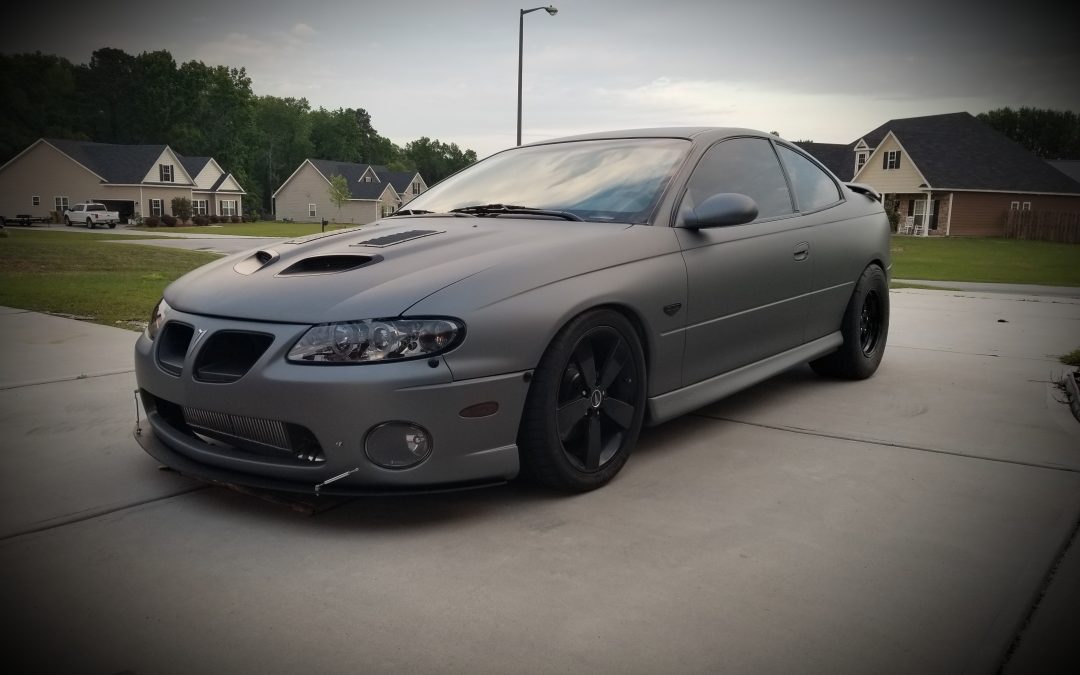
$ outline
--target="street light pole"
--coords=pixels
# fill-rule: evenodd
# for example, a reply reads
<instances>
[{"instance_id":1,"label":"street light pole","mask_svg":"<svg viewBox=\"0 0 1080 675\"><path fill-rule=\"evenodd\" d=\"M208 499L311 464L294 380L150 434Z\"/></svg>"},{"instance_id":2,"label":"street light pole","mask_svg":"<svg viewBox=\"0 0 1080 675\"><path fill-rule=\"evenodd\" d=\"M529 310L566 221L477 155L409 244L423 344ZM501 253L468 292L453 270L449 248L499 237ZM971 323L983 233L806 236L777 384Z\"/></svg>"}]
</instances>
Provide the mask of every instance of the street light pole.
<instances>
[{"instance_id":1,"label":"street light pole","mask_svg":"<svg viewBox=\"0 0 1080 675\"><path fill-rule=\"evenodd\" d=\"M519 58L517 100L517 146L521 146L522 126L522 85L523 63L523 24L525 15L542 9L552 16L556 15L558 11L554 6L548 6L546 7L538 7L530 9L521 9L519 17Z\"/></svg>"}]
</instances>

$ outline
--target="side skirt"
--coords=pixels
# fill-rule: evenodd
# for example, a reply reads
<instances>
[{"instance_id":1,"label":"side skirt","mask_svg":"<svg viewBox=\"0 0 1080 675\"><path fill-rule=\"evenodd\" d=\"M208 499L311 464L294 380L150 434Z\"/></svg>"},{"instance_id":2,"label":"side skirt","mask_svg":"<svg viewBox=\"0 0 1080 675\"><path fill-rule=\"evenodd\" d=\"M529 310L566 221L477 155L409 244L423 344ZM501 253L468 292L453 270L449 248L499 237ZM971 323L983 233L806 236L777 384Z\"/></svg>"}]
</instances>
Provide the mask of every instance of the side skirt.
<instances>
[{"instance_id":1,"label":"side skirt","mask_svg":"<svg viewBox=\"0 0 1080 675\"><path fill-rule=\"evenodd\" d=\"M821 357L839 348L843 343L842 334L839 331L765 359L661 395L650 398L647 404L647 425L655 425L696 409L774 376L792 367Z\"/></svg>"}]
</instances>

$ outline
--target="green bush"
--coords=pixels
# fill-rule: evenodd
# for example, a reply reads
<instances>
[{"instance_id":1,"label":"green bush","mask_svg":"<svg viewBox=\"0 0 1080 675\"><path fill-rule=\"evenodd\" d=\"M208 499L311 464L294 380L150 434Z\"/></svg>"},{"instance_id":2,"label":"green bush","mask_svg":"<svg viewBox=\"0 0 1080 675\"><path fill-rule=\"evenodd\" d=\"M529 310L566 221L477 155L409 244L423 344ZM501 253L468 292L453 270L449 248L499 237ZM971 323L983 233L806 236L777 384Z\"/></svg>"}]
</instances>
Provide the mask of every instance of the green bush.
<instances>
[{"instance_id":1,"label":"green bush","mask_svg":"<svg viewBox=\"0 0 1080 675\"><path fill-rule=\"evenodd\" d=\"M171 200L172 212L173 215L182 222L186 221L192 216L192 205L190 200L186 197L176 197Z\"/></svg>"},{"instance_id":2,"label":"green bush","mask_svg":"<svg viewBox=\"0 0 1080 675\"><path fill-rule=\"evenodd\" d=\"M161 221L158 217L154 216L148 216L143 220L143 224L147 227L155 228L159 226Z\"/></svg>"}]
</instances>

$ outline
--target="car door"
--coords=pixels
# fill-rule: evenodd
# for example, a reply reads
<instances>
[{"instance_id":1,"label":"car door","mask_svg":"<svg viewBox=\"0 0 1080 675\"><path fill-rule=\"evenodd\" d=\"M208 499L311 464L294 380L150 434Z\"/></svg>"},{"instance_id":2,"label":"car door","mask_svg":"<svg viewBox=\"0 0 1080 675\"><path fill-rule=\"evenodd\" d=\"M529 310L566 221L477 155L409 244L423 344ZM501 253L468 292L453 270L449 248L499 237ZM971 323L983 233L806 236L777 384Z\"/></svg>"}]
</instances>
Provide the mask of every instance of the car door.
<instances>
[{"instance_id":1,"label":"car door","mask_svg":"<svg viewBox=\"0 0 1080 675\"><path fill-rule=\"evenodd\" d=\"M757 203L759 214L755 221L741 225L695 229L676 228L688 274L688 295L686 345L684 354L683 385L695 383L803 344L811 281L810 249L794 207L789 187L772 142L761 137L738 137L717 142L703 155L688 182L679 210L681 215L714 194L731 192L747 195Z\"/></svg>"}]
</instances>

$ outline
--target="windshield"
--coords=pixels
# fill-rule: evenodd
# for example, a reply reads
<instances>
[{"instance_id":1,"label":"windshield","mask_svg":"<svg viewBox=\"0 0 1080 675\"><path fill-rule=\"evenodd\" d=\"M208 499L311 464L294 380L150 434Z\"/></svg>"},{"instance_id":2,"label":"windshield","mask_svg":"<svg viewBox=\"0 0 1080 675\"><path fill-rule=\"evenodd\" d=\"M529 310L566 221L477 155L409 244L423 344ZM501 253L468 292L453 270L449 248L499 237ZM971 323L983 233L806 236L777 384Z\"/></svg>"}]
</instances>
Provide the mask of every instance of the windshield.
<instances>
[{"instance_id":1,"label":"windshield","mask_svg":"<svg viewBox=\"0 0 1080 675\"><path fill-rule=\"evenodd\" d=\"M569 213L584 220L641 223L647 221L667 184L690 147L687 140L663 138L649 138L566 142L514 149L497 154L478 163L445 180L403 206L401 211L443 213L466 207L484 205L504 205Z\"/></svg>"}]
</instances>

